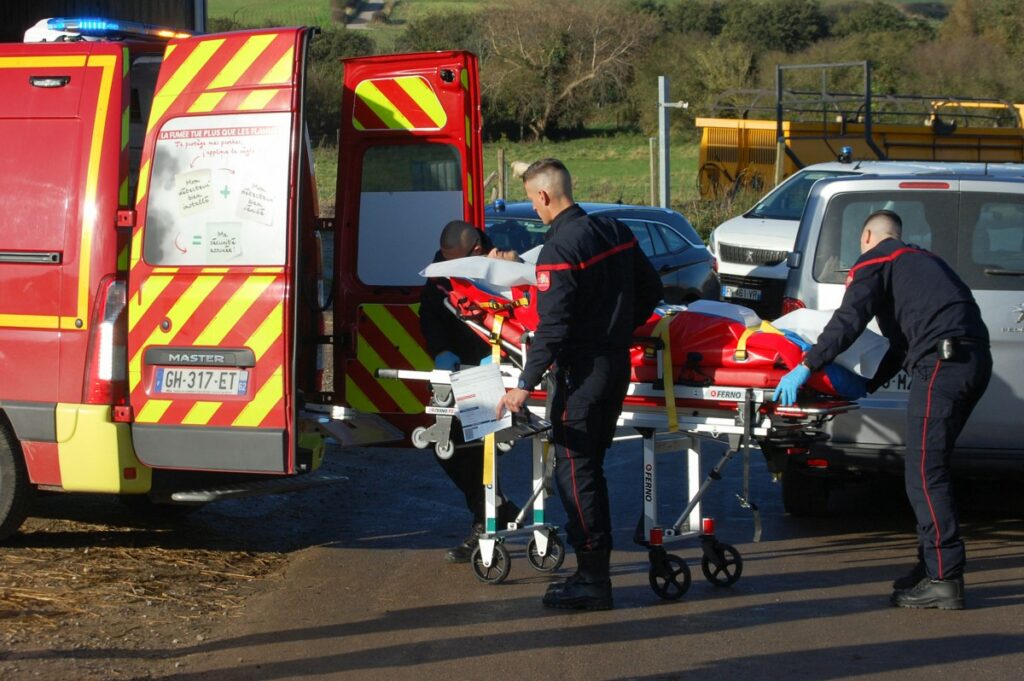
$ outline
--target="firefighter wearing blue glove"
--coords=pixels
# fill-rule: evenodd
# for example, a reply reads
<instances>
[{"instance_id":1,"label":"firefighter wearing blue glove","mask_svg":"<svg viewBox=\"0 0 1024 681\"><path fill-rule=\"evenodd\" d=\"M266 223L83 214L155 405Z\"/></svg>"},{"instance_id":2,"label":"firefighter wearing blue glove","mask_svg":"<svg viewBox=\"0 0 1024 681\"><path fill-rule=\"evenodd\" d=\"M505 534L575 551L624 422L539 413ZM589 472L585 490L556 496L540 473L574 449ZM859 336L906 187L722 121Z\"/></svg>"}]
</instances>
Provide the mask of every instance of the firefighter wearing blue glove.
<instances>
[{"instance_id":1,"label":"firefighter wearing blue glove","mask_svg":"<svg viewBox=\"0 0 1024 681\"><path fill-rule=\"evenodd\" d=\"M490 346L446 308L444 303L451 289L448 279L429 279L421 292L420 325L428 350L434 357L435 369L454 371L465 365L476 365L490 361ZM440 466L464 496L467 507L473 515L472 526L465 540L448 550L445 557L448 562L461 563L468 562L484 529L485 507L485 493L483 485L483 445L457 448L453 456L447 460L436 457ZM440 238L440 248L435 255L434 263L474 255L483 255L505 259L514 259L517 255L512 251L498 251L483 231L464 221L458 220L449 223L443 228ZM520 509L499 495L498 522L502 528L518 515ZM453 432L451 437L460 438L462 432Z\"/></svg>"},{"instance_id":2,"label":"firefighter wearing blue glove","mask_svg":"<svg viewBox=\"0 0 1024 681\"><path fill-rule=\"evenodd\" d=\"M772 400L777 401L784 406L790 406L796 402L798 389L809 379L811 372L807 366L801 363L782 378L773 393Z\"/></svg>"},{"instance_id":3,"label":"firefighter wearing blue glove","mask_svg":"<svg viewBox=\"0 0 1024 681\"><path fill-rule=\"evenodd\" d=\"M537 262L537 306L539 322L518 386L504 395L497 411L519 411L550 365L555 364L549 416L555 448L555 478L567 514L566 535L577 556L578 572L561 583L552 584L543 598L544 606L569 609L600 610L613 607L609 563L612 541L608 493L602 463L613 436L629 383L630 367L629 349L634 329L648 318L663 293L660 279L627 226L615 220L589 216L573 200L570 173L560 161L546 158L531 165L523 175L524 187L539 217L551 227Z\"/></svg>"},{"instance_id":4,"label":"firefighter wearing blue glove","mask_svg":"<svg viewBox=\"0 0 1024 681\"><path fill-rule=\"evenodd\" d=\"M903 243L901 217L883 209L870 215L863 225L860 244L862 254L850 270L843 301L803 360L804 370L817 371L832 361L858 338L872 318L876 318L882 334L890 341L890 348L877 373L867 385L871 393L903 367L913 378L907 409L905 441L905 487L917 520L918 563L904 576L894 581L891 603L899 607L954 609L964 608L963 573L966 561L953 498L949 460L956 440L988 384L992 368L988 331L970 290L941 258L930 252ZM783 378L776 393L784 405L795 397L796 388L807 378L799 366Z\"/></svg>"}]
</instances>

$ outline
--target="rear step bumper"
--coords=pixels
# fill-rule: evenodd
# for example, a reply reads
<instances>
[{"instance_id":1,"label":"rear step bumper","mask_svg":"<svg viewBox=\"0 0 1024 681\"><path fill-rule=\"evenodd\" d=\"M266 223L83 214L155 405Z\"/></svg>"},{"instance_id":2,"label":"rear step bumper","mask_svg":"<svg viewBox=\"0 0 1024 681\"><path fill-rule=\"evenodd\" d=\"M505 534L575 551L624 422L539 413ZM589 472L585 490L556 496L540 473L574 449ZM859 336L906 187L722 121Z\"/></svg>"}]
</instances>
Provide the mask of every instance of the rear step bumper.
<instances>
[{"instance_id":1,"label":"rear step bumper","mask_svg":"<svg viewBox=\"0 0 1024 681\"><path fill-rule=\"evenodd\" d=\"M334 474L315 473L307 475L222 485L194 490L177 491L170 494L165 500L176 504L202 504L232 498L296 492L316 487L348 481L348 477Z\"/></svg>"}]
</instances>

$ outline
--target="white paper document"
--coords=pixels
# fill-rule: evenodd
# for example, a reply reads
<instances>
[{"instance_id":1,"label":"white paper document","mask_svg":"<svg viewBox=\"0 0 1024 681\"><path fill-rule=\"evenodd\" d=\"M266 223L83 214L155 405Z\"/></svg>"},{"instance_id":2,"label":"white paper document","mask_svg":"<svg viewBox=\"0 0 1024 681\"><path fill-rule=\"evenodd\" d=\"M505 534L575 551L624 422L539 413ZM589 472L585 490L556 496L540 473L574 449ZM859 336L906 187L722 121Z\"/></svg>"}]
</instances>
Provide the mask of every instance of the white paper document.
<instances>
[{"instance_id":1,"label":"white paper document","mask_svg":"<svg viewBox=\"0 0 1024 681\"><path fill-rule=\"evenodd\" d=\"M507 412L501 419L496 419L495 414L498 404L505 391L499 368L495 363L466 369L450 374L450 380L466 442L480 439L486 435L511 426L512 420L511 414Z\"/></svg>"}]
</instances>

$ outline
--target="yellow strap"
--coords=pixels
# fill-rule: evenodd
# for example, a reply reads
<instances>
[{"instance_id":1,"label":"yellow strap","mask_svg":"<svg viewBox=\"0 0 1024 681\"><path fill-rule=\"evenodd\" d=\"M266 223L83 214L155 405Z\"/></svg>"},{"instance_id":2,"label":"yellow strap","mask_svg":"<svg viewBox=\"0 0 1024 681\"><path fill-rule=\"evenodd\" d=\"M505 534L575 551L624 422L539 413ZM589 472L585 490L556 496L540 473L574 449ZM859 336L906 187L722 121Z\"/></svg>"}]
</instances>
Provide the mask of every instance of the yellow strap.
<instances>
[{"instance_id":1,"label":"yellow strap","mask_svg":"<svg viewBox=\"0 0 1024 681\"><path fill-rule=\"evenodd\" d=\"M748 338L756 332L771 333L782 335L784 333L773 326L770 322L762 320L760 326L749 327L745 328L738 341L736 349L734 353L734 361L745 361L747 357L746 347Z\"/></svg>"},{"instance_id":2,"label":"yellow strap","mask_svg":"<svg viewBox=\"0 0 1024 681\"><path fill-rule=\"evenodd\" d=\"M491 331L491 336L490 341L492 345L496 346L500 345L501 332L505 319L503 316L495 315L493 325Z\"/></svg>"},{"instance_id":3,"label":"yellow strap","mask_svg":"<svg viewBox=\"0 0 1024 681\"><path fill-rule=\"evenodd\" d=\"M669 432L678 432L678 421L676 409L673 378L674 374L671 355L671 343L670 326L673 315L667 314L657 323L653 334L661 339L663 346L662 350L663 364L663 383Z\"/></svg>"},{"instance_id":4,"label":"yellow strap","mask_svg":"<svg viewBox=\"0 0 1024 681\"><path fill-rule=\"evenodd\" d=\"M494 433L489 433L484 437L483 466L483 484L486 486L494 484L494 477L495 441Z\"/></svg>"},{"instance_id":5,"label":"yellow strap","mask_svg":"<svg viewBox=\"0 0 1024 681\"><path fill-rule=\"evenodd\" d=\"M485 436L484 440L483 479L483 485L488 485L493 484L493 467L495 456L495 441L494 434L492 433ZM501 353L500 346L497 342L491 342L491 357L494 365L499 365ZM500 316L496 325L500 334L501 322Z\"/></svg>"}]
</instances>

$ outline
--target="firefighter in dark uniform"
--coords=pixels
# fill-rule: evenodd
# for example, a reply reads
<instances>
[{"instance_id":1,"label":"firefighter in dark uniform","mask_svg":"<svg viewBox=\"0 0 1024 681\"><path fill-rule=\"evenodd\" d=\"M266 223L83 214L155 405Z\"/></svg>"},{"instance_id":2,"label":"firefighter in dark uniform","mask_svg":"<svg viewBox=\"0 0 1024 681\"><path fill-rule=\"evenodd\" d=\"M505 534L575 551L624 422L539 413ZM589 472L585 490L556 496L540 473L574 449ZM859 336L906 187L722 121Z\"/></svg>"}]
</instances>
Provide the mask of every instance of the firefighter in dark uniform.
<instances>
[{"instance_id":1,"label":"firefighter in dark uniform","mask_svg":"<svg viewBox=\"0 0 1024 681\"><path fill-rule=\"evenodd\" d=\"M554 382L549 414L555 448L555 472L561 499L567 514L566 534L577 555L578 570L571 578L550 587L542 600L547 607L596 610L612 608L609 563L612 541L608 493L603 470L604 455L611 443L630 378L629 347L634 329L649 317L662 294L661 281L628 227L615 220L588 216L573 200L570 174L560 160L546 159L532 163L523 176L525 190L540 218L551 227L536 264L539 320L518 387L506 393L498 407L499 416L506 408L516 413L553 362Z\"/></svg>"},{"instance_id":2,"label":"firefighter in dark uniform","mask_svg":"<svg viewBox=\"0 0 1024 681\"><path fill-rule=\"evenodd\" d=\"M901 365L913 378L907 409L905 487L917 520L918 562L910 572L893 583L892 603L899 607L957 609L964 607L963 577L965 550L959 531L948 463L957 438L988 384L992 368L988 331L970 290L940 257L901 241L902 221L894 212L881 210L867 217L861 236L861 256L848 274L845 298L802 363L783 378L773 396L784 404L795 402L797 390L812 372L821 368L850 346L874 316L884 336L890 341L890 349L877 375L867 386L872 391L893 376Z\"/></svg>"},{"instance_id":3,"label":"firefighter in dark uniform","mask_svg":"<svg viewBox=\"0 0 1024 681\"><path fill-rule=\"evenodd\" d=\"M435 359L435 369L455 371L462 365L477 365L490 356L490 346L443 305L451 288L448 279L429 279L421 292L420 326L428 351ZM485 505L485 493L483 485L483 443L474 446L457 448L453 456L447 460L436 457L440 466L464 496L468 508L473 515L473 523L469 534L463 542L447 550L446 561L454 563L468 562L484 529ZM435 255L434 262L449 260L475 255L514 260L519 258L514 251L501 251L495 248L485 232L464 221L456 220L445 225L440 238L440 248ZM515 519L519 511L516 506L499 495L498 521L501 526ZM462 433L452 433L453 437L459 437Z\"/></svg>"}]
</instances>

